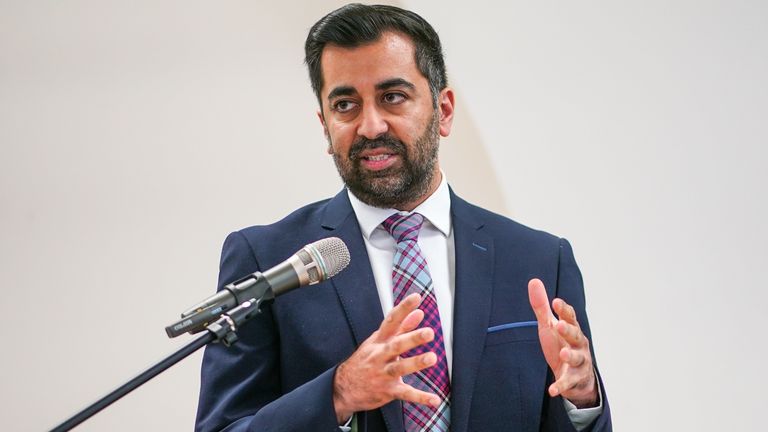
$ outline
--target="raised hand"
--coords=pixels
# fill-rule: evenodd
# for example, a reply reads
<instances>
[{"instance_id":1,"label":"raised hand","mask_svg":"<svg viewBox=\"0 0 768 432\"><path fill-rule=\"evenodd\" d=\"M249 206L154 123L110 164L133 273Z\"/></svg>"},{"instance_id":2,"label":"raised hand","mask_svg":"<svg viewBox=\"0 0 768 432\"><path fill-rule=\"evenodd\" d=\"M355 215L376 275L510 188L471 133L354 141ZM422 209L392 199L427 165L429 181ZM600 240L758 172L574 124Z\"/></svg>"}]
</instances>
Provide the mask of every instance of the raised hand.
<instances>
[{"instance_id":1,"label":"raised hand","mask_svg":"<svg viewBox=\"0 0 768 432\"><path fill-rule=\"evenodd\" d=\"M580 329L573 307L561 299L557 298L553 300L551 309L544 285L539 279L532 279L529 283L529 300L537 319L540 343L546 360L555 377L555 382L550 385L548 391L551 397L561 395L580 408L596 406L598 402L598 394L592 358L589 348L589 341ZM553 308L558 318L553 314Z\"/></svg>"},{"instance_id":2,"label":"raised hand","mask_svg":"<svg viewBox=\"0 0 768 432\"><path fill-rule=\"evenodd\" d=\"M394 307L385 318L378 330L365 340L349 358L338 366L334 379L333 400L339 424L345 421L355 412L376 409L395 399L435 406L440 405L440 398L434 394L418 390L402 381L403 376L434 365L438 359L434 353L428 352L401 360L400 355L418 346L433 340L435 332L429 327L416 329L425 315L418 307L421 301L419 294L411 294Z\"/></svg>"}]
</instances>

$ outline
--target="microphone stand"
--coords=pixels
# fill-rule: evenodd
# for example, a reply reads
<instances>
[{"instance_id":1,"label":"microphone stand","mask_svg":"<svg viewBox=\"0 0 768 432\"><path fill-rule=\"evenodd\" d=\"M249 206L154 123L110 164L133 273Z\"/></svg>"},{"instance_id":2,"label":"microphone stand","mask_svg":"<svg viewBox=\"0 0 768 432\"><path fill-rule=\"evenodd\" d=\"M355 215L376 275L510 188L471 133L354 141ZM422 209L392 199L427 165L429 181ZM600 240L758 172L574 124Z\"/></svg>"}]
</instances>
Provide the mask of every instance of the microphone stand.
<instances>
[{"instance_id":1,"label":"microphone stand","mask_svg":"<svg viewBox=\"0 0 768 432\"><path fill-rule=\"evenodd\" d=\"M64 432L70 430L169 368L207 344L220 342L229 348L238 338L236 332L243 324L261 312L261 305L274 300L274 294L270 286L258 299L254 298L243 303L224 314L217 320L206 327L207 332L135 377L51 430L51 432Z\"/></svg>"}]
</instances>

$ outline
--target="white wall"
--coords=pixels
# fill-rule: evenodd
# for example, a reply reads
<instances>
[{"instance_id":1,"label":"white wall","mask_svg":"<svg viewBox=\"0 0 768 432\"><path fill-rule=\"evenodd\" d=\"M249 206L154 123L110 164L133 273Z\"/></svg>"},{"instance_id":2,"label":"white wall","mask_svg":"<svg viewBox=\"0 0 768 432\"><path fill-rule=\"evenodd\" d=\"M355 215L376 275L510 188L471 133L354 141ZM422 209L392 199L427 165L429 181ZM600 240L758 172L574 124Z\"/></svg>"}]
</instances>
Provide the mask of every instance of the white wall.
<instances>
[{"instance_id":1,"label":"white wall","mask_svg":"<svg viewBox=\"0 0 768 432\"><path fill-rule=\"evenodd\" d=\"M455 135L443 144L443 163L458 193L526 223L571 239L584 274L597 353L618 430L760 430L764 347L758 312L767 299L761 269L767 257L765 173L768 107L768 6L758 1L486 2L403 1L435 25L446 48L450 79L460 101ZM272 222L299 205L335 194L340 185L314 113L316 105L302 65L303 41L311 23L342 2L328 1L279 6L264 2L146 1L7 1L0 1L0 277L3 351L0 360L0 423L9 430L40 430L51 427L189 340L168 340L162 330L181 310L214 290L220 244L227 232L247 225ZM191 430L196 405L199 361L197 354L84 424L79 430Z\"/></svg>"}]
</instances>

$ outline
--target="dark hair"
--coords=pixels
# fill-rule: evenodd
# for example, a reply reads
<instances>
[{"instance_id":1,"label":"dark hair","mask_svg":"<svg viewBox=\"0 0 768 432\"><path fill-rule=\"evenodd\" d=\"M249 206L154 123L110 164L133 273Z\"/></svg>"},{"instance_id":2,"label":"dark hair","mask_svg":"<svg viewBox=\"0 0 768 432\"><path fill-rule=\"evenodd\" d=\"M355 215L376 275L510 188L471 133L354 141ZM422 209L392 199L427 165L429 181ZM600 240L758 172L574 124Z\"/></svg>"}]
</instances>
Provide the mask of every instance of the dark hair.
<instances>
[{"instance_id":1,"label":"dark hair","mask_svg":"<svg viewBox=\"0 0 768 432\"><path fill-rule=\"evenodd\" d=\"M356 3L344 6L328 14L312 26L305 43L305 62L308 67L312 88L322 106L320 91L323 86L323 79L320 60L325 45L329 43L350 48L377 41L385 31L394 31L402 33L411 38L415 46L415 62L419 70L428 81L435 106L440 91L447 86L447 80L442 50L438 35L430 24L416 13L392 6L384 5L365 5Z\"/></svg>"}]
</instances>

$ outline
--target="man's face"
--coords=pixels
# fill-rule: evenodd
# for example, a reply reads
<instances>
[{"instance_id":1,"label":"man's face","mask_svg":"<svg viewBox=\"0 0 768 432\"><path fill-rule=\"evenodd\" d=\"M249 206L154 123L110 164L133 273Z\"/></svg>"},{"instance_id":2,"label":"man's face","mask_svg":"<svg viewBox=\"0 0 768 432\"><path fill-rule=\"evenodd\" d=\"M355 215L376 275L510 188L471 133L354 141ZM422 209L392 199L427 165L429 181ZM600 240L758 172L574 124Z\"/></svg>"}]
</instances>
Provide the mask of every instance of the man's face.
<instances>
[{"instance_id":1,"label":"man's face","mask_svg":"<svg viewBox=\"0 0 768 432\"><path fill-rule=\"evenodd\" d=\"M329 142L328 152L333 155L339 173L350 190L362 201L374 206L411 210L432 193L440 183L438 157L439 135L446 136L450 133L453 109L453 95L451 89L444 89L437 98L437 110L433 106L433 100L427 80L418 69L415 62L413 42L409 38L398 33L386 32L376 42L354 48L344 48L334 45L326 45L320 58L324 85L321 91L322 110L319 114Z\"/></svg>"}]
</instances>

